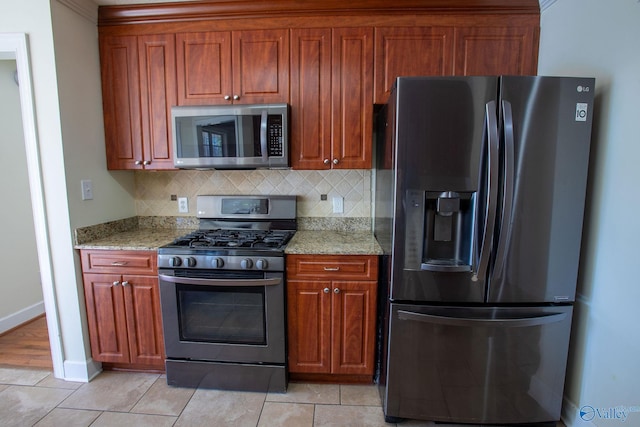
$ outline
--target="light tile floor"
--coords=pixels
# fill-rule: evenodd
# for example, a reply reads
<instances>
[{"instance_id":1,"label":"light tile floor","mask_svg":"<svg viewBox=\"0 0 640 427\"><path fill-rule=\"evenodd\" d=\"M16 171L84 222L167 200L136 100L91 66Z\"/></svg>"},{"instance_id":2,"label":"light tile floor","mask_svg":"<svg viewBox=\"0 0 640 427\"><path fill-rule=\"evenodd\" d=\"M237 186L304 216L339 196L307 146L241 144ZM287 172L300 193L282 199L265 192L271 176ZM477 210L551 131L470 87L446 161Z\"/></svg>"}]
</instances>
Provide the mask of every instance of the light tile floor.
<instances>
[{"instance_id":1,"label":"light tile floor","mask_svg":"<svg viewBox=\"0 0 640 427\"><path fill-rule=\"evenodd\" d=\"M141 373L103 372L89 383L74 383L55 379L48 370L0 368L0 425L4 427L12 426L119 427L127 426L138 427L191 426L276 427L358 427L394 426L385 422L376 386L290 383L287 393L271 393L239 392L168 387L164 375ZM421 427L434 426L432 422L405 421L400 426Z\"/></svg>"}]
</instances>

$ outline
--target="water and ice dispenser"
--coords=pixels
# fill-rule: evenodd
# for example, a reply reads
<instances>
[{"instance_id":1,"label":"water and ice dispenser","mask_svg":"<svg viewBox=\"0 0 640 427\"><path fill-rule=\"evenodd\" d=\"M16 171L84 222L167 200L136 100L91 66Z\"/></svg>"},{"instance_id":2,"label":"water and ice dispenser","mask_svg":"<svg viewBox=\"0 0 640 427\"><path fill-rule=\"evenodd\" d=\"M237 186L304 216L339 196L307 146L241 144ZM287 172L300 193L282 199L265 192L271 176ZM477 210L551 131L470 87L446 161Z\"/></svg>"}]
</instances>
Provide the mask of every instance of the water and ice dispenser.
<instances>
[{"instance_id":1,"label":"water and ice dispenser","mask_svg":"<svg viewBox=\"0 0 640 427\"><path fill-rule=\"evenodd\" d=\"M406 205L407 213L405 249L405 268L413 270L420 270L444 272L458 272L471 271L473 263L475 192L437 191L421 191L409 190L407 194Z\"/></svg>"}]
</instances>

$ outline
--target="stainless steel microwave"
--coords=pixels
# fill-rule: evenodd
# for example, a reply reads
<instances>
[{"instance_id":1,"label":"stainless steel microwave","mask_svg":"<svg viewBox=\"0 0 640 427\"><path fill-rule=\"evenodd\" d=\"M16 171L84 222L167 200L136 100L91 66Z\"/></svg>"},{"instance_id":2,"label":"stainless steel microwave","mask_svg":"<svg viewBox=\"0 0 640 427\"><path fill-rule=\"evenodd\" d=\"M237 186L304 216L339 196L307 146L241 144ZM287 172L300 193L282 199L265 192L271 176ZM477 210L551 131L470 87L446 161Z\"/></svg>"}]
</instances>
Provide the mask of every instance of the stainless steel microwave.
<instances>
[{"instance_id":1,"label":"stainless steel microwave","mask_svg":"<svg viewBox=\"0 0 640 427\"><path fill-rule=\"evenodd\" d=\"M217 106L180 106L172 108L173 146L174 164L175 168L223 169L285 168L289 166L288 129L289 106L285 104L266 104L264 105Z\"/></svg>"}]
</instances>

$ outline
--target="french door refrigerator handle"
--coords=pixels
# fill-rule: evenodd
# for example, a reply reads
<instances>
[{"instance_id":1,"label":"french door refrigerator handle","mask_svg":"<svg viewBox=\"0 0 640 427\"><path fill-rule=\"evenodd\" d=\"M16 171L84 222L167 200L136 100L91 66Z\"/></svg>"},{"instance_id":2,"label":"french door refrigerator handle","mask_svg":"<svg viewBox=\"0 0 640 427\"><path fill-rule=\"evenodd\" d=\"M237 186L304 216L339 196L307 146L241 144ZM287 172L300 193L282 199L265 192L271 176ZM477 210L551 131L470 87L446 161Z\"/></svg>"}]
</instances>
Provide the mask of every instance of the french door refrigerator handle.
<instances>
[{"instance_id":1,"label":"french door refrigerator handle","mask_svg":"<svg viewBox=\"0 0 640 427\"><path fill-rule=\"evenodd\" d=\"M499 237L496 252L496 259L494 267L494 271L496 275L500 275L506 259L507 249L511 234L512 210L514 198L514 172L515 166L513 117L511 103L503 100L502 103L504 144L504 157L503 206L501 216L501 224Z\"/></svg>"},{"instance_id":2,"label":"french door refrigerator handle","mask_svg":"<svg viewBox=\"0 0 640 427\"><path fill-rule=\"evenodd\" d=\"M497 208L499 161L498 157L499 149L498 130L496 106L495 101L490 101L485 106L485 130L487 134L488 154L488 180L487 184L489 188L487 195L487 199L484 225L478 265L477 269L472 276L472 281L477 281L479 276L482 280L486 275L491 253Z\"/></svg>"},{"instance_id":3,"label":"french door refrigerator handle","mask_svg":"<svg viewBox=\"0 0 640 427\"><path fill-rule=\"evenodd\" d=\"M261 115L260 132L260 140L262 156L263 161L268 161L268 153L267 134L267 130L268 110L263 110Z\"/></svg>"},{"instance_id":4,"label":"french door refrigerator handle","mask_svg":"<svg viewBox=\"0 0 640 427\"><path fill-rule=\"evenodd\" d=\"M398 319L450 326L465 326L476 327L480 326L497 327L527 327L544 325L562 321L567 317L567 313L546 313L534 316L518 318L475 318L461 317L443 316L431 314L418 313L404 310L398 310Z\"/></svg>"}]
</instances>

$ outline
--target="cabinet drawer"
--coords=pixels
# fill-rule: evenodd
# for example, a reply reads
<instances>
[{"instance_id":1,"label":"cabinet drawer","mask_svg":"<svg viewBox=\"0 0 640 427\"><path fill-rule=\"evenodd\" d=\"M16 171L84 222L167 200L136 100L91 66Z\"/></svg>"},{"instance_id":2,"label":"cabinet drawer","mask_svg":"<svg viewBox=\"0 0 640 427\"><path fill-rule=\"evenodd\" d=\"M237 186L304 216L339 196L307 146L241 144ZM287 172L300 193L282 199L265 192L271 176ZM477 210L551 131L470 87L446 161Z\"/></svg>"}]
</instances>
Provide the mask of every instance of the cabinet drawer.
<instances>
[{"instance_id":1,"label":"cabinet drawer","mask_svg":"<svg viewBox=\"0 0 640 427\"><path fill-rule=\"evenodd\" d=\"M84 273L106 273L129 274L157 274L157 253L154 251L130 251L108 250L81 250L82 268Z\"/></svg>"},{"instance_id":2,"label":"cabinet drawer","mask_svg":"<svg viewBox=\"0 0 640 427\"><path fill-rule=\"evenodd\" d=\"M318 278L341 279L377 280L378 268L378 256L348 255L342 256L334 255L323 255L319 256L303 255L288 255L286 261L288 279L309 279Z\"/></svg>"}]
</instances>

